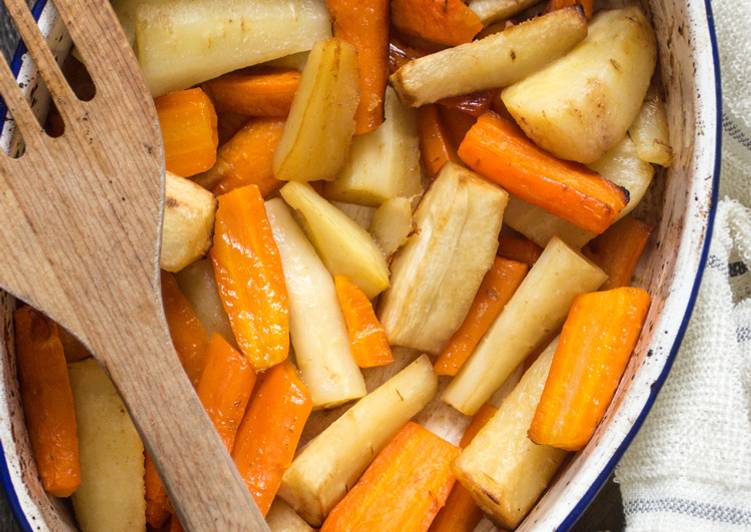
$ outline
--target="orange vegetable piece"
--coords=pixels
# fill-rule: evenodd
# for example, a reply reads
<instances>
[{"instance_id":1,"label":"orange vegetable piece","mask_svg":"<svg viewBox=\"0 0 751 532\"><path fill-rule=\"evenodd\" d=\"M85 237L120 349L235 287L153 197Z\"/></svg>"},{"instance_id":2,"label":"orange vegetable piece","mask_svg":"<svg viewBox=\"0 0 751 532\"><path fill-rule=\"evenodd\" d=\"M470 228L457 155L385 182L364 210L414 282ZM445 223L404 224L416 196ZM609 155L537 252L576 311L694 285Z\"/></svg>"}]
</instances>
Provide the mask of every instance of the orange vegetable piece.
<instances>
[{"instance_id":1,"label":"orange vegetable piece","mask_svg":"<svg viewBox=\"0 0 751 532\"><path fill-rule=\"evenodd\" d=\"M261 194L265 197L276 191L284 183L274 178L272 166L273 156L282 134L285 121L273 118L252 119L219 149L216 164L202 176L200 181L202 185L212 189L218 196L241 186L253 184L259 187Z\"/></svg>"},{"instance_id":2,"label":"orange vegetable piece","mask_svg":"<svg viewBox=\"0 0 751 532\"><path fill-rule=\"evenodd\" d=\"M608 407L638 339L650 304L650 295L641 288L624 287L602 292L594 292L578 296L569 311L542 395L529 430L529 437L535 443L572 451L580 450L586 445Z\"/></svg>"},{"instance_id":3,"label":"orange vegetable piece","mask_svg":"<svg viewBox=\"0 0 751 532\"><path fill-rule=\"evenodd\" d=\"M263 117L286 117L289 112L293 99L299 85L301 74L296 70L274 69L267 69L259 72L234 72L209 81L203 84L203 88L210 96L219 112L227 112L250 116Z\"/></svg>"},{"instance_id":4,"label":"orange vegetable piece","mask_svg":"<svg viewBox=\"0 0 751 532\"><path fill-rule=\"evenodd\" d=\"M650 237L652 229L650 225L628 216L617 222L601 235L594 239L584 248L583 253L592 260L608 274L608 278L600 290L605 290L629 285L635 269Z\"/></svg>"},{"instance_id":5,"label":"orange vegetable piece","mask_svg":"<svg viewBox=\"0 0 751 532\"><path fill-rule=\"evenodd\" d=\"M161 279L163 304L173 343L180 359L181 363L194 387L196 386L204 367L208 342L208 336L202 324L188 300L181 291L173 274L162 271Z\"/></svg>"},{"instance_id":6,"label":"orange vegetable piece","mask_svg":"<svg viewBox=\"0 0 751 532\"><path fill-rule=\"evenodd\" d=\"M581 164L559 160L536 146L515 125L490 112L480 117L464 138L459 149L459 155L469 167L523 200L538 206L586 230L599 234L609 227L628 202L628 193Z\"/></svg>"},{"instance_id":7,"label":"orange vegetable piece","mask_svg":"<svg viewBox=\"0 0 751 532\"><path fill-rule=\"evenodd\" d=\"M498 90L486 90L458 96L444 98L436 102L441 106L459 111L470 115L474 117L478 117L489 110L494 100L498 98Z\"/></svg>"},{"instance_id":8,"label":"orange vegetable piece","mask_svg":"<svg viewBox=\"0 0 751 532\"><path fill-rule=\"evenodd\" d=\"M357 483L335 507L324 522L321 532L377 531L382 532L414 532L427 530L439 510L443 507L455 481L451 468L452 461L459 455L459 449L416 423L408 422L376 457Z\"/></svg>"},{"instance_id":9,"label":"orange vegetable piece","mask_svg":"<svg viewBox=\"0 0 751 532\"><path fill-rule=\"evenodd\" d=\"M231 139L239 130L251 120L249 116L236 113L223 112L218 114L218 128L219 146L221 146Z\"/></svg>"},{"instance_id":10,"label":"orange vegetable piece","mask_svg":"<svg viewBox=\"0 0 751 532\"><path fill-rule=\"evenodd\" d=\"M430 528L430 532L472 532L482 518L483 512L476 504L469 491L457 482L450 493L445 505L438 513ZM492 417L497 412L497 408L486 402L473 417L471 422L465 431L460 442L460 448L465 448Z\"/></svg>"},{"instance_id":11,"label":"orange vegetable piece","mask_svg":"<svg viewBox=\"0 0 751 532\"><path fill-rule=\"evenodd\" d=\"M448 46L457 45L471 41L483 28L481 20L462 0L391 0L391 13L393 24L397 29L405 34Z\"/></svg>"},{"instance_id":12,"label":"orange vegetable piece","mask_svg":"<svg viewBox=\"0 0 751 532\"><path fill-rule=\"evenodd\" d=\"M217 115L210 99L199 87L169 93L154 99L164 143L166 169L182 177L188 177L206 171L215 164L218 142Z\"/></svg>"},{"instance_id":13,"label":"orange vegetable piece","mask_svg":"<svg viewBox=\"0 0 751 532\"><path fill-rule=\"evenodd\" d=\"M327 0L326 4L333 21L334 36L353 45L357 51L360 101L355 116L355 133L359 135L373 131L384 121L383 111L384 93L387 81L387 64L389 36L389 0Z\"/></svg>"},{"instance_id":14,"label":"orange vegetable piece","mask_svg":"<svg viewBox=\"0 0 751 532\"><path fill-rule=\"evenodd\" d=\"M23 306L14 312L16 359L24 413L30 441L37 468L45 491L56 497L68 497L77 489L81 482L77 428L73 397L64 353L57 325L39 312L28 306Z\"/></svg>"},{"instance_id":15,"label":"orange vegetable piece","mask_svg":"<svg viewBox=\"0 0 751 532\"><path fill-rule=\"evenodd\" d=\"M425 52L409 46L405 44L397 39L393 39L389 42L388 53L388 58L389 72L393 73L406 63L416 58L424 56Z\"/></svg>"},{"instance_id":16,"label":"orange vegetable piece","mask_svg":"<svg viewBox=\"0 0 751 532\"><path fill-rule=\"evenodd\" d=\"M348 331L351 349L355 361L359 367L366 368L386 365L393 362L393 355L384 328L378 320L371 304L366 295L359 287L344 276L336 275L335 280L335 286L338 299Z\"/></svg>"},{"instance_id":17,"label":"orange vegetable piece","mask_svg":"<svg viewBox=\"0 0 751 532\"><path fill-rule=\"evenodd\" d=\"M288 360L270 369L264 376L240 426L232 453L232 457L238 470L245 481L261 512L266 515L280 486L283 473L291 464L305 424L312 410L312 400L307 389L299 377L295 366Z\"/></svg>"},{"instance_id":18,"label":"orange vegetable piece","mask_svg":"<svg viewBox=\"0 0 751 532\"><path fill-rule=\"evenodd\" d=\"M477 345L503 309L525 277L529 267L522 263L497 257L490 269L485 276L463 323L450 339L435 363L434 368L438 375L455 376L466 361L470 357Z\"/></svg>"},{"instance_id":19,"label":"orange vegetable piece","mask_svg":"<svg viewBox=\"0 0 751 532\"><path fill-rule=\"evenodd\" d=\"M581 6L587 19L591 19L593 14L594 6L594 0L549 0L548 4L546 8L546 12L554 11L560 9L573 6Z\"/></svg>"},{"instance_id":20,"label":"orange vegetable piece","mask_svg":"<svg viewBox=\"0 0 751 532\"><path fill-rule=\"evenodd\" d=\"M527 264L531 266L535 263L542 253L543 249L539 246L519 233L505 226L501 230L499 246L497 254L502 257Z\"/></svg>"},{"instance_id":21,"label":"orange vegetable piece","mask_svg":"<svg viewBox=\"0 0 751 532\"><path fill-rule=\"evenodd\" d=\"M152 527L158 529L162 527L166 522L173 510L164 486L157 470L156 466L148 453L145 454L145 470L144 479L145 487L146 519L148 524Z\"/></svg>"},{"instance_id":22,"label":"orange vegetable piece","mask_svg":"<svg viewBox=\"0 0 751 532\"><path fill-rule=\"evenodd\" d=\"M239 347L257 371L266 369L286 359L289 347L289 322L287 294L280 256L265 212L264 203L259 188L254 185L248 185L219 196L215 224L214 242L210 252L219 293Z\"/></svg>"},{"instance_id":23,"label":"orange vegetable piece","mask_svg":"<svg viewBox=\"0 0 751 532\"><path fill-rule=\"evenodd\" d=\"M420 146L422 162L429 176L433 179L448 161L459 162L455 147L449 139L447 131L435 105L427 105L418 108L418 124L420 139Z\"/></svg>"},{"instance_id":24,"label":"orange vegetable piece","mask_svg":"<svg viewBox=\"0 0 751 532\"><path fill-rule=\"evenodd\" d=\"M468 114L453 108L440 106L439 111L442 120L446 127L451 142L455 150L459 147L467 133L472 128L476 121L474 117Z\"/></svg>"}]
</instances>

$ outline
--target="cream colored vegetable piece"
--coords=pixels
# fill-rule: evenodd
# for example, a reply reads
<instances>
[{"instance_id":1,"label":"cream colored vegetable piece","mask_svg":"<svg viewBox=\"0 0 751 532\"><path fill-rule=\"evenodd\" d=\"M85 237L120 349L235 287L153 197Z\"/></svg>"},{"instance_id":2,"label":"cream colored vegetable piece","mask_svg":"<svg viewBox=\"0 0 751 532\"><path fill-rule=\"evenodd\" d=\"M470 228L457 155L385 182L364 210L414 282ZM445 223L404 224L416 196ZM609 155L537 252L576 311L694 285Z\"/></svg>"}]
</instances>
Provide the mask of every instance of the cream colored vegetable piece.
<instances>
[{"instance_id":1,"label":"cream colored vegetable piece","mask_svg":"<svg viewBox=\"0 0 751 532\"><path fill-rule=\"evenodd\" d=\"M276 498L273 503L266 517L271 532L313 532L313 528L308 525L291 507L280 498Z\"/></svg>"},{"instance_id":2,"label":"cream colored vegetable piece","mask_svg":"<svg viewBox=\"0 0 751 532\"><path fill-rule=\"evenodd\" d=\"M296 358L304 382L310 391L315 408L328 408L363 396L366 392L364 379L351 354L347 330L339 305L332 278L282 200L277 198L266 202L266 211L282 261L287 290L290 315L290 335Z\"/></svg>"},{"instance_id":3,"label":"cream colored vegetable piece","mask_svg":"<svg viewBox=\"0 0 751 532\"><path fill-rule=\"evenodd\" d=\"M525 373L495 414L462 452L454 465L454 471L461 484L471 492L476 502L503 528L514 529L530 510L549 483L566 456L566 452L552 447L534 444L526 435L544 387L558 341L556 338Z\"/></svg>"},{"instance_id":4,"label":"cream colored vegetable piece","mask_svg":"<svg viewBox=\"0 0 751 532\"><path fill-rule=\"evenodd\" d=\"M300 80L281 139L274 154L273 169L276 179L288 181L302 181L333 180L346 162L355 127L354 116L359 101L357 59L355 47L341 40L333 38L316 44L309 56Z\"/></svg>"},{"instance_id":5,"label":"cream colored vegetable piece","mask_svg":"<svg viewBox=\"0 0 751 532\"><path fill-rule=\"evenodd\" d=\"M646 162L657 164L664 167L668 167L672 164L673 152L670 141L665 105L656 88L651 87L645 99L639 114L629 130L629 135L636 145L636 151L640 159Z\"/></svg>"},{"instance_id":6,"label":"cream colored vegetable piece","mask_svg":"<svg viewBox=\"0 0 751 532\"><path fill-rule=\"evenodd\" d=\"M176 276L179 287L190 303L209 336L215 332L224 337L232 345L236 344L229 320L218 293L213 267L210 259L203 259L193 263L179 272Z\"/></svg>"},{"instance_id":7,"label":"cream colored vegetable piece","mask_svg":"<svg viewBox=\"0 0 751 532\"><path fill-rule=\"evenodd\" d=\"M639 7L634 6L616 10L602 11L591 20L587 37L565 56L536 73L505 89L501 96L505 106L526 134L540 146L561 158L589 164L599 159L622 139L638 114L650 83L656 62L656 41L649 22Z\"/></svg>"},{"instance_id":8,"label":"cream colored vegetable piece","mask_svg":"<svg viewBox=\"0 0 751 532\"><path fill-rule=\"evenodd\" d=\"M375 211L370 227L370 232L375 239L385 257L389 257L405 243L413 228L412 208L410 199L402 197L388 199Z\"/></svg>"},{"instance_id":9,"label":"cream colored vegetable piece","mask_svg":"<svg viewBox=\"0 0 751 532\"><path fill-rule=\"evenodd\" d=\"M98 363L92 358L69 365L70 380L74 398L78 430L81 470L81 485L72 497L75 514L83 532L132 532L146 529L144 489L144 447L121 399L110 379Z\"/></svg>"},{"instance_id":10,"label":"cream colored vegetable piece","mask_svg":"<svg viewBox=\"0 0 751 532\"><path fill-rule=\"evenodd\" d=\"M552 61L561 57L587 36L587 21L580 11L573 7L554 11L510 27L501 32L464 44L409 61L391 76L391 83L404 103L411 106L420 106L447 97L465 94L477 91L507 86L528 76Z\"/></svg>"},{"instance_id":11,"label":"cream colored vegetable piece","mask_svg":"<svg viewBox=\"0 0 751 532\"><path fill-rule=\"evenodd\" d=\"M266 65L279 68L284 68L302 71L306 65L310 52L306 51L293 54L267 62Z\"/></svg>"},{"instance_id":12,"label":"cream colored vegetable piece","mask_svg":"<svg viewBox=\"0 0 751 532\"><path fill-rule=\"evenodd\" d=\"M153 0L138 5L136 12L136 47L141 70L153 95L158 96L170 91L187 88L231 71L311 49L315 43L330 36L331 28L328 12L322 0Z\"/></svg>"},{"instance_id":13,"label":"cream colored vegetable piece","mask_svg":"<svg viewBox=\"0 0 751 532\"><path fill-rule=\"evenodd\" d=\"M527 8L536 3L537 0L470 0L469 5L470 9L475 12L485 25L497 21L506 19Z\"/></svg>"},{"instance_id":14,"label":"cream colored vegetable piece","mask_svg":"<svg viewBox=\"0 0 751 532\"><path fill-rule=\"evenodd\" d=\"M290 182L282 188L280 192L285 201L294 209L300 218L305 231L332 275L344 275L348 277L364 291L369 298L373 298L389 286L389 273L387 264L378 246L368 232L322 197L307 183Z\"/></svg>"},{"instance_id":15,"label":"cream colored vegetable piece","mask_svg":"<svg viewBox=\"0 0 751 532\"><path fill-rule=\"evenodd\" d=\"M279 494L288 503L311 525L319 526L328 513L353 485L374 457L407 421L419 412L434 397L437 387L437 379L428 356L423 355L358 402L314 439L296 458L284 474Z\"/></svg>"},{"instance_id":16,"label":"cream colored vegetable piece","mask_svg":"<svg viewBox=\"0 0 751 532\"><path fill-rule=\"evenodd\" d=\"M584 257L570 248L558 238L553 238L514 294L446 390L443 397L444 401L466 415L474 415L512 373L517 366L543 341L555 332L563 323L573 300L579 294L596 290L607 278L605 273Z\"/></svg>"},{"instance_id":17,"label":"cream colored vegetable piece","mask_svg":"<svg viewBox=\"0 0 751 532\"><path fill-rule=\"evenodd\" d=\"M167 171L165 185L164 219L162 235L161 268L171 272L178 272L204 255L210 247L217 201L213 194L194 182Z\"/></svg>"},{"instance_id":18,"label":"cream colored vegetable piece","mask_svg":"<svg viewBox=\"0 0 751 532\"><path fill-rule=\"evenodd\" d=\"M374 131L357 137L353 140L351 152L347 163L339 174L336 180L326 185L325 195L333 199L366 205L377 206L388 199L399 196L408 197L417 194L421 191L421 176L419 142L415 111L401 104L392 89L387 88L385 96L385 121Z\"/></svg>"},{"instance_id":19,"label":"cream colored vegetable piece","mask_svg":"<svg viewBox=\"0 0 751 532\"><path fill-rule=\"evenodd\" d=\"M370 226L376 209L373 207L351 203L332 201L332 205L341 211L354 221L361 227L367 230Z\"/></svg>"},{"instance_id":20,"label":"cream colored vegetable piece","mask_svg":"<svg viewBox=\"0 0 751 532\"><path fill-rule=\"evenodd\" d=\"M415 232L396 255L392 263L392 287L382 296L379 317L392 344L437 353L461 324L472 302L483 277L491 265L496 253L500 228L508 196L506 192L457 164L447 162L423 198L415 213Z\"/></svg>"}]
</instances>

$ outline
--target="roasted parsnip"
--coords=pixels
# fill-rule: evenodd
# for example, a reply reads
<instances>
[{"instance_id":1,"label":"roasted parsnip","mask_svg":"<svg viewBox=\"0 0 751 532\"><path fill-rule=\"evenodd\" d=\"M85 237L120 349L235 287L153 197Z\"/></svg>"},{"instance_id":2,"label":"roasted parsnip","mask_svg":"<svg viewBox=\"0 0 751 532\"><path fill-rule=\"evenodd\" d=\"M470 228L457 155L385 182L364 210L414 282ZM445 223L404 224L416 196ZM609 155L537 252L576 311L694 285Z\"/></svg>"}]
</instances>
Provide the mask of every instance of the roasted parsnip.
<instances>
[{"instance_id":1,"label":"roasted parsnip","mask_svg":"<svg viewBox=\"0 0 751 532\"><path fill-rule=\"evenodd\" d=\"M492 395L521 362L544 340L556 331L563 323L573 300L579 294L595 290L606 280L606 274L587 259L567 246L559 238L553 238L498 317L445 391L443 398L447 403L466 415L473 415Z\"/></svg>"},{"instance_id":2,"label":"roasted parsnip","mask_svg":"<svg viewBox=\"0 0 751 532\"><path fill-rule=\"evenodd\" d=\"M504 20L536 3L536 0L469 0L469 8L476 13L484 24L487 25L493 22Z\"/></svg>"},{"instance_id":3,"label":"roasted parsnip","mask_svg":"<svg viewBox=\"0 0 751 532\"><path fill-rule=\"evenodd\" d=\"M332 508L345 494L376 455L399 429L431 400L437 388L437 380L428 357L424 355L415 361L358 402L314 439L297 457L284 475L279 495L287 502L310 524L317 527Z\"/></svg>"},{"instance_id":4,"label":"roasted parsnip","mask_svg":"<svg viewBox=\"0 0 751 532\"><path fill-rule=\"evenodd\" d=\"M348 161L334 182L326 185L325 194L329 198L366 205L377 206L388 199L399 196L408 197L419 193L421 189L421 178L419 142L415 111L401 104L393 90L388 88L385 97L385 121L375 131L354 138Z\"/></svg>"},{"instance_id":5,"label":"roasted parsnip","mask_svg":"<svg viewBox=\"0 0 751 532\"><path fill-rule=\"evenodd\" d=\"M470 306L483 277L492 264L498 244L497 239L508 197L506 192L459 165L450 162L445 164L419 205L415 214L415 232L397 254L392 263L392 286L382 297L379 316L392 344L438 353L461 324Z\"/></svg>"},{"instance_id":6,"label":"roasted parsnip","mask_svg":"<svg viewBox=\"0 0 751 532\"><path fill-rule=\"evenodd\" d=\"M290 336L302 377L312 396L314 408L328 408L363 396L366 392L364 380L351 354L346 326L340 310L332 278L282 200L277 198L266 202L266 211L281 257L288 294L290 317Z\"/></svg>"},{"instance_id":7,"label":"roasted parsnip","mask_svg":"<svg viewBox=\"0 0 751 532\"><path fill-rule=\"evenodd\" d=\"M322 197L308 183L290 182L281 189L281 194L284 199L297 213L308 236L332 275L345 275L361 288L371 299L389 286L389 276L388 267L375 241L364 229Z\"/></svg>"},{"instance_id":8,"label":"roasted parsnip","mask_svg":"<svg viewBox=\"0 0 751 532\"><path fill-rule=\"evenodd\" d=\"M374 207L367 206L344 202L332 201L331 204L341 211L354 221L361 227L367 230L370 226L376 210Z\"/></svg>"},{"instance_id":9,"label":"roasted parsnip","mask_svg":"<svg viewBox=\"0 0 751 532\"><path fill-rule=\"evenodd\" d=\"M266 517L267 523L272 532L313 532L313 528L308 525L285 501L277 497L274 501Z\"/></svg>"},{"instance_id":10,"label":"roasted parsnip","mask_svg":"<svg viewBox=\"0 0 751 532\"><path fill-rule=\"evenodd\" d=\"M510 27L503 31L472 42L443 50L408 62L391 76L391 82L404 103L411 106L419 106L445 98L493 88L504 87L524 78L565 54L587 35L587 22L583 15L574 7L553 12Z\"/></svg>"},{"instance_id":11,"label":"roasted parsnip","mask_svg":"<svg viewBox=\"0 0 751 532\"><path fill-rule=\"evenodd\" d=\"M216 199L209 191L189 180L167 171L165 185L164 222L162 235L161 268L171 272L178 272L204 255L210 247L216 207Z\"/></svg>"},{"instance_id":12,"label":"roasted parsnip","mask_svg":"<svg viewBox=\"0 0 751 532\"><path fill-rule=\"evenodd\" d=\"M316 42L331 35L329 15L323 2L306 0L195 0L188 2L180 0L156 0L140 3L136 10L135 28L138 58L145 79L154 96L189 87L231 71L311 49Z\"/></svg>"},{"instance_id":13,"label":"roasted parsnip","mask_svg":"<svg viewBox=\"0 0 751 532\"><path fill-rule=\"evenodd\" d=\"M656 88L652 86L648 92L638 116L629 129L628 134L635 144L638 157L646 162L657 164L664 167L671 166L673 153L670 141L665 105Z\"/></svg>"},{"instance_id":14,"label":"roasted parsnip","mask_svg":"<svg viewBox=\"0 0 751 532\"><path fill-rule=\"evenodd\" d=\"M369 229L384 255L388 258L405 243L413 228L411 200L402 196L385 201L374 213Z\"/></svg>"}]
</instances>

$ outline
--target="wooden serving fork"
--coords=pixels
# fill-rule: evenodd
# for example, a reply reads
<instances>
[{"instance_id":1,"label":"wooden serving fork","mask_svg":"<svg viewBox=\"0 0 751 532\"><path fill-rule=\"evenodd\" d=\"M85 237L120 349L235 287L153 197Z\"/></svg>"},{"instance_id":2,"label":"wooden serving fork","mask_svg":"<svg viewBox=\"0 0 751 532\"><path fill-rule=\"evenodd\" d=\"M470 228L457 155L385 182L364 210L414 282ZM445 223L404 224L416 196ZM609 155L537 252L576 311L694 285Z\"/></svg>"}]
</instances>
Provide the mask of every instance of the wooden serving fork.
<instances>
[{"instance_id":1,"label":"wooden serving fork","mask_svg":"<svg viewBox=\"0 0 751 532\"><path fill-rule=\"evenodd\" d=\"M24 139L25 153L16 160L0 152L0 245L6 253L0 267L0 287L41 310L76 335L92 351L116 384L151 455L155 460L183 526L190 531L267 530L266 524L181 368L167 329L160 295L159 256L165 167L161 138L154 107L127 40L107 0L55 0L55 4L87 66L97 92L89 102L80 101L69 87L24 0L3 0L64 121L64 135L53 139L42 130L5 61L0 60L0 91Z\"/></svg>"}]
</instances>

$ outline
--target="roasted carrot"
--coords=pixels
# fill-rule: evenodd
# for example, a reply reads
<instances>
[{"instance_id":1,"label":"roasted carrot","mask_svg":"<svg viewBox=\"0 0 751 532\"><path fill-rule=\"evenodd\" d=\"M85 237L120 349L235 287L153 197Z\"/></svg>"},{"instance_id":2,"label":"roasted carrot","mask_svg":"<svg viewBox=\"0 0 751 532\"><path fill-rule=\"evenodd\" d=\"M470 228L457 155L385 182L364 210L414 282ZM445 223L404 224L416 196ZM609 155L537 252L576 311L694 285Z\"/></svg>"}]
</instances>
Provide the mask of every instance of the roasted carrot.
<instances>
[{"instance_id":1,"label":"roasted carrot","mask_svg":"<svg viewBox=\"0 0 751 532\"><path fill-rule=\"evenodd\" d=\"M155 465L149 454L146 452L145 461L145 472L144 476L146 511L146 519L148 524L155 529L161 528L166 522L173 510L165 489Z\"/></svg>"},{"instance_id":2,"label":"roasted carrot","mask_svg":"<svg viewBox=\"0 0 751 532\"><path fill-rule=\"evenodd\" d=\"M447 131L435 105L426 105L418 109L418 123L420 139L420 147L423 164L430 177L434 178L443 167L446 162L451 161L458 162L458 156L454 145L449 140Z\"/></svg>"},{"instance_id":3,"label":"roasted carrot","mask_svg":"<svg viewBox=\"0 0 751 532\"><path fill-rule=\"evenodd\" d=\"M211 98L220 113L228 112L257 117L286 117L289 112L293 99L299 85L301 73L296 70L276 69L267 69L262 71L250 72L234 72L204 83L202 87Z\"/></svg>"},{"instance_id":4,"label":"roasted carrot","mask_svg":"<svg viewBox=\"0 0 751 532\"><path fill-rule=\"evenodd\" d=\"M206 332L190 303L181 291L173 274L163 271L161 277L163 304L173 343L183 367L192 383L196 386L204 367L208 340Z\"/></svg>"},{"instance_id":5,"label":"roasted carrot","mask_svg":"<svg viewBox=\"0 0 751 532\"><path fill-rule=\"evenodd\" d=\"M176 515L173 515L170 522L169 531L167 532L183 532L184 530L178 519Z\"/></svg>"},{"instance_id":6,"label":"roasted carrot","mask_svg":"<svg viewBox=\"0 0 751 532\"><path fill-rule=\"evenodd\" d=\"M594 0L549 0L548 4L546 8L546 12L553 11L564 8L577 5L581 6L587 19L591 19L593 14L594 4Z\"/></svg>"},{"instance_id":7,"label":"roasted carrot","mask_svg":"<svg viewBox=\"0 0 751 532\"><path fill-rule=\"evenodd\" d=\"M323 525L320 532L375 531L414 532L427 530L435 516L444 504L455 482L451 467L453 461L459 454L459 449L416 423L408 422L376 457L356 484L330 513Z\"/></svg>"},{"instance_id":8,"label":"roasted carrot","mask_svg":"<svg viewBox=\"0 0 751 532\"><path fill-rule=\"evenodd\" d=\"M494 100L498 99L498 90L486 90L463 95L444 98L436 102L441 106L459 111L470 115L474 117L479 117L490 109Z\"/></svg>"},{"instance_id":9,"label":"roasted carrot","mask_svg":"<svg viewBox=\"0 0 751 532\"><path fill-rule=\"evenodd\" d=\"M451 46L457 45L471 41L483 28L483 24L477 15L461 0L391 0L391 15L394 26L402 33L436 43Z\"/></svg>"},{"instance_id":10,"label":"roasted carrot","mask_svg":"<svg viewBox=\"0 0 751 532\"><path fill-rule=\"evenodd\" d=\"M459 149L459 155L469 167L523 200L538 206L586 230L600 234L611 224L628 202L628 193L581 164L559 160L536 146L513 124L490 112L480 117L464 138Z\"/></svg>"},{"instance_id":11,"label":"roasted carrot","mask_svg":"<svg viewBox=\"0 0 751 532\"><path fill-rule=\"evenodd\" d=\"M602 234L593 240L583 249L583 253L597 264L608 275L608 279L600 289L605 290L629 285L634 271L643 252L652 230L651 226L634 218L627 216L617 222Z\"/></svg>"},{"instance_id":12,"label":"roasted carrot","mask_svg":"<svg viewBox=\"0 0 751 532\"><path fill-rule=\"evenodd\" d=\"M265 211L264 202L259 189L256 185L248 185L219 196L215 224L214 244L210 252L219 293L239 347L256 370L263 370L287 359L289 346L289 317L286 288L280 256Z\"/></svg>"},{"instance_id":13,"label":"roasted carrot","mask_svg":"<svg viewBox=\"0 0 751 532\"><path fill-rule=\"evenodd\" d=\"M452 376L456 375L463 364L470 356L481 339L500 313L514 293L528 271L528 266L522 263L497 257L490 269L485 276L463 323L451 338L436 361L434 368L437 374Z\"/></svg>"},{"instance_id":14,"label":"roasted carrot","mask_svg":"<svg viewBox=\"0 0 751 532\"><path fill-rule=\"evenodd\" d=\"M264 197L276 191L284 183L274 178L272 167L273 156L282 134L285 122L275 118L252 119L219 149L216 164L198 180L201 185L214 191L218 196L239 187L251 184L257 185Z\"/></svg>"},{"instance_id":15,"label":"roasted carrot","mask_svg":"<svg viewBox=\"0 0 751 532\"><path fill-rule=\"evenodd\" d=\"M309 392L299 377L296 369L291 362L285 361L270 369L263 377L238 430L237 437L232 453L232 457L239 472L244 479L260 510L265 515L268 511L281 483L282 475L293 459L304 426L312 410L312 402Z\"/></svg>"},{"instance_id":16,"label":"roasted carrot","mask_svg":"<svg viewBox=\"0 0 751 532\"><path fill-rule=\"evenodd\" d=\"M453 108L439 106L439 113L449 135L449 138L455 150L459 147L467 133L472 128L476 121L476 119L470 115Z\"/></svg>"},{"instance_id":17,"label":"roasted carrot","mask_svg":"<svg viewBox=\"0 0 751 532\"><path fill-rule=\"evenodd\" d=\"M502 257L524 263L531 266L535 263L542 253L543 249L533 242L514 230L504 226L501 231L498 251L497 254Z\"/></svg>"},{"instance_id":18,"label":"roasted carrot","mask_svg":"<svg viewBox=\"0 0 751 532\"><path fill-rule=\"evenodd\" d=\"M640 334L650 302L650 295L641 288L623 287L601 292L582 294L575 299L562 330L558 347L529 431L529 438L536 443L576 452L586 445L609 405Z\"/></svg>"},{"instance_id":19,"label":"roasted carrot","mask_svg":"<svg viewBox=\"0 0 751 532\"><path fill-rule=\"evenodd\" d=\"M333 21L334 36L353 45L357 51L360 99L355 117L355 134L362 134L375 130L383 121L384 93L387 81L387 68L389 25L389 0L325 0Z\"/></svg>"},{"instance_id":20,"label":"roasted carrot","mask_svg":"<svg viewBox=\"0 0 751 532\"><path fill-rule=\"evenodd\" d=\"M61 341L67 362L76 362L82 360L91 356L87 348L74 336L62 327L58 327L59 336Z\"/></svg>"},{"instance_id":21,"label":"roasted carrot","mask_svg":"<svg viewBox=\"0 0 751 532\"><path fill-rule=\"evenodd\" d=\"M221 146L231 139L239 130L251 120L250 116L234 113L227 113L218 113L218 128L219 146Z\"/></svg>"},{"instance_id":22,"label":"roasted carrot","mask_svg":"<svg viewBox=\"0 0 751 532\"><path fill-rule=\"evenodd\" d=\"M67 370L66 360L56 324L31 307L24 306L14 312L16 359L24 413L34 458L45 491L56 497L68 497L77 489L81 481L77 428L73 397Z\"/></svg>"},{"instance_id":23,"label":"roasted carrot","mask_svg":"<svg viewBox=\"0 0 751 532\"><path fill-rule=\"evenodd\" d=\"M472 532L482 518L483 514L481 509L477 506L469 491L457 482L450 493L445 505L438 513L430 528L430 532ZM465 431L460 442L460 448L466 447L477 434L493 416L497 412L497 408L486 402L473 417L471 422Z\"/></svg>"},{"instance_id":24,"label":"roasted carrot","mask_svg":"<svg viewBox=\"0 0 751 532\"><path fill-rule=\"evenodd\" d=\"M406 63L416 58L424 56L425 52L412 47L404 43L397 39L393 39L389 42L388 53L388 58L389 72L393 73Z\"/></svg>"},{"instance_id":25,"label":"roasted carrot","mask_svg":"<svg viewBox=\"0 0 751 532\"><path fill-rule=\"evenodd\" d=\"M163 137L166 169L182 177L188 177L210 169L215 162L218 143L217 116L210 98L198 87L169 93L154 99Z\"/></svg>"},{"instance_id":26,"label":"roasted carrot","mask_svg":"<svg viewBox=\"0 0 751 532\"><path fill-rule=\"evenodd\" d=\"M348 331L352 354L358 366L362 368L366 368L386 365L393 362L393 355L384 329L376 316L371 303L364 292L355 284L346 277L338 275L334 277L337 296Z\"/></svg>"}]
</instances>

